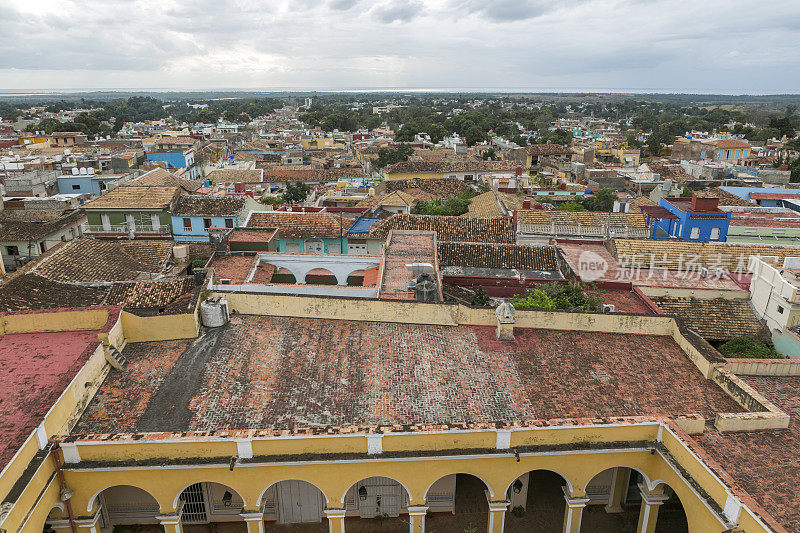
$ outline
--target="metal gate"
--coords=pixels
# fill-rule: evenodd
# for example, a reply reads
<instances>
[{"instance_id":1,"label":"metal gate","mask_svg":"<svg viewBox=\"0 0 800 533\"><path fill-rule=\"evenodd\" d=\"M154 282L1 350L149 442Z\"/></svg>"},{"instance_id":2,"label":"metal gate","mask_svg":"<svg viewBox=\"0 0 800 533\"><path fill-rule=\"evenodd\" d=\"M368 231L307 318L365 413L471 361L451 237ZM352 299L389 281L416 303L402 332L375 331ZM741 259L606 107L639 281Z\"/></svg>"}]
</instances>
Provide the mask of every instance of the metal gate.
<instances>
[{"instance_id":1,"label":"metal gate","mask_svg":"<svg viewBox=\"0 0 800 533\"><path fill-rule=\"evenodd\" d=\"M182 517L182 522L186 524L203 524L209 522L204 488L203 483L196 483L186 488L181 495L184 502Z\"/></svg>"},{"instance_id":2,"label":"metal gate","mask_svg":"<svg viewBox=\"0 0 800 533\"><path fill-rule=\"evenodd\" d=\"M359 509L361 518L372 518L379 516L398 517L402 503L404 490L398 482L390 478L382 477L370 477L358 483L360 489L362 486L366 491L366 497L363 501L359 496Z\"/></svg>"}]
</instances>

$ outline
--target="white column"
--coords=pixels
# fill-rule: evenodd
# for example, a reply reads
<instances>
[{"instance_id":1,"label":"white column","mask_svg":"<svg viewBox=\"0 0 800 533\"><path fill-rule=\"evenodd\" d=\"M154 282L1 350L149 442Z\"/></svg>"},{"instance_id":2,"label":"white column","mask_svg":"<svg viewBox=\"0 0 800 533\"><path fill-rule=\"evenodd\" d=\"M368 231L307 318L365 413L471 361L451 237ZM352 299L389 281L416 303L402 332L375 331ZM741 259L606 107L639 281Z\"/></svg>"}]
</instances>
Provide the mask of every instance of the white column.
<instances>
[{"instance_id":1,"label":"white column","mask_svg":"<svg viewBox=\"0 0 800 533\"><path fill-rule=\"evenodd\" d=\"M642 498L639 517L639 521L637 529L637 533L654 533L655 530L659 507L669 498L664 493L664 485L661 485L651 492L644 483L639 483L639 487Z\"/></svg>"},{"instance_id":2,"label":"white column","mask_svg":"<svg viewBox=\"0 0 800 533\"><path fill-rule=\"evenodd\" d=\"M576 497L571 495L566 486L562 487L566 503L564 523L563 529L563 533L580 533L582 516L583 510L589 501L589 498L583 497Z\"/></svg>"},{"instance_id":3,"label":"white column","mask_svg":"<svg viewBox=\"0 0 800 533\"><path fill-rule=\"evenodd\" d=\"M496 502L488 501L489 509L489 518L487 531L490 533L503 533L504 529L505 514L509 505L509 501L500 501Z\"/></svg>"},{"instance_id":4,"label":"white column","mask_svg":"<svg viewBox=\"0 0 800 533\"><path fill-rule=\"evenodd\" d=\"M157 515L156 517L161 525L163 526L165 533L182 533L181 514L173 514L171 515Z\"/></svg>"},{"instance_id":5,"label":"white column","mask_svg":"<svg viewBox=\"0 0 800 533\"><path fill-rule=\"evenodd\" d=\"M259 511L255 511L251 512L243 512L239 514L244 520L246 524L248 533L264 533L264 527L263 512Z\"/></svg>"},{"instance_id":6,"label":"white column","mask_svg":"<svg viewBox=\"0 0 800 533\"><path fill-rule=\"evenodd\" d=\"M425 533L425 518L428 510L428 506L408 506L409 518L409 533Z\"/></svg>"},{"instance_id":7,"label":"white column","mask_svg":"<svg viewBox=\"0 0 800 533\"><path fill-rule=\"evenodd\" d=\"M346 510L344 509L325 509L324 513L329 522L329 533L345 533L345 521L344 521Z\"/></svg>"}]
</instances>

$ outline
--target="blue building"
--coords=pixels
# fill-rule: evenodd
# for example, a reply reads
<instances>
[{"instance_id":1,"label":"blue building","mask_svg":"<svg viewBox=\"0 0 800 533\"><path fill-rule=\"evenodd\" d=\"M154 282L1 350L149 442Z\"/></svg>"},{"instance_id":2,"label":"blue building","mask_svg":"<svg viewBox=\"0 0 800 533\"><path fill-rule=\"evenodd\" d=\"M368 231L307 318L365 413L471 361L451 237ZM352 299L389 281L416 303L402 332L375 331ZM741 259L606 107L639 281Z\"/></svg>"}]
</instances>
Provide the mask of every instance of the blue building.
<instances>
[{"instance_id":1,"label":"blue building","mask_svg":"<svg viewBox=\"0 0 800 533\"><path fill-rule=\"evenodd\" d=\"M98 175L92 174L79 174L65 175L57 178L57 181L59 194L79 194L89 196L98 196L115 187L116 181L124 176L120 174L108 175Z\"/></svg>"},{"instance_id":2,"label":"blue building","mask_svg":"<svg viewBox=\"0 0 800 533\"><path fill-rule=\"evenodd\" d=\"M185 195L179 197L171 214L173 237L175 241L209 241L209 231L210 227L223 228L235 228L243 226L250 212L259 205L248 196L242 195L211 196L193 195Z\"/></svg>"},{"instance_id":3,"label":"blue building","mask_svg":"<svg viewBox=\"0 0 800 533\"><path fill-rule=\"evenodd\" d=\"M784 203L789 200L797 201L800 197L800 189L779 188L743 187L723 186L719 188L746 200L753 202L762 207L785 207L792 208Z\"/></svg>"},{"instance_id":4,"label":"blue building","mask_svg":"<svg viewBox=\"0 0 800 533\"><path fill-rule=\"evenodd\" d=\"M197 177L197 170L195 166L195 149L197 145L197 140L190 137L163 137L157 140L153 149L146 154L146 160L149 162L163 163L167 169L173 169L186 168L185 178L189 179L193 179Z\"/></svg>"},{"instance_id":5,"label":"blue building","mask_svg":"<svg viewBox=\"0 0 800 533\"><path fill-rule=\"evenodd\" d=\"M648 226L653 220L651 237L655 239L667 239L693 241L706 241L722 242L726 241L732 213L722 211L718 208L719 198L698 197L695 193L691 198L662 198L659 206L646 206L641 209L646 215Z\"/></svg>"}]
</instances>

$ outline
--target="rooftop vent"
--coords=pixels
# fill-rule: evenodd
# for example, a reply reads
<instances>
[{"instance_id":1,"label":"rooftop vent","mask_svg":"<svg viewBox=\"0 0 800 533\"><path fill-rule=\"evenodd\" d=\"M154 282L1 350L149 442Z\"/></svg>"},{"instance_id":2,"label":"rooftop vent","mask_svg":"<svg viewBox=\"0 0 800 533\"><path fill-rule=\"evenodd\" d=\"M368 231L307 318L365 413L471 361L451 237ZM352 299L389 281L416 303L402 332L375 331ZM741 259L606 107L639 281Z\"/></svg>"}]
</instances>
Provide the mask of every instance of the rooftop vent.
<instances>
[{"instance_id":1,"label":"rooftop vent","mask_svg":"<svg viewBox=\"0 0 800 533\"><path fill-rule=\"evenodd\" d=\"M611 304L603 304L602 307L602 313L607 314L616 312L615 311L615 305Z\"/></svg>"},{"instance_id":2,"label":"rooftop vent","mask_svg":"<svg viewBox=\"0 0 800 533\"><path fill-rule=\"evenodd\" d=\"M435 301L436 293L436 285L432 276L428 273L424 273L416 278L414 286L415 297L417 301L424 302L431 302Z\"/></svg>"}]
</instances>

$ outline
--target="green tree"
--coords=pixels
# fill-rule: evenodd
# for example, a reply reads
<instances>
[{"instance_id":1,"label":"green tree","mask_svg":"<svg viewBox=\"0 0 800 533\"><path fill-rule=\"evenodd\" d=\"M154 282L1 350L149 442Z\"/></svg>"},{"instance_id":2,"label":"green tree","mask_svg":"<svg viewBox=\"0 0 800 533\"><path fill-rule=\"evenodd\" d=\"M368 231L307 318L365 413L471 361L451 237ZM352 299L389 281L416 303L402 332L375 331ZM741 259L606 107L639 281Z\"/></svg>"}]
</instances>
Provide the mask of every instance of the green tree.
<instances>
[{"instance_id":1,"label":"green tree","mask_svg":"<svg viewBox=\"0 0 800 533\"><path fill-rule=\"evenodd\" d=\"M380 148L378 152L378 157L373 161L373 165L377 168L383 168L392 164L403 161L407 161L409 157L414 153L414 149L408 145L401 145L392 149L384 148Z\"/></svg>"},{"instance_id":2,"label":"green tree","mask_svg":"<svg viewBox=\"0 0 800 533\"><path fill-rule=\"evenodd\" d=\"M288 184L283 195L284 200L289 203L300 203L305 201L311 189L307 184L298 181L294 184Z\"/></svg>"}]
</instances>

